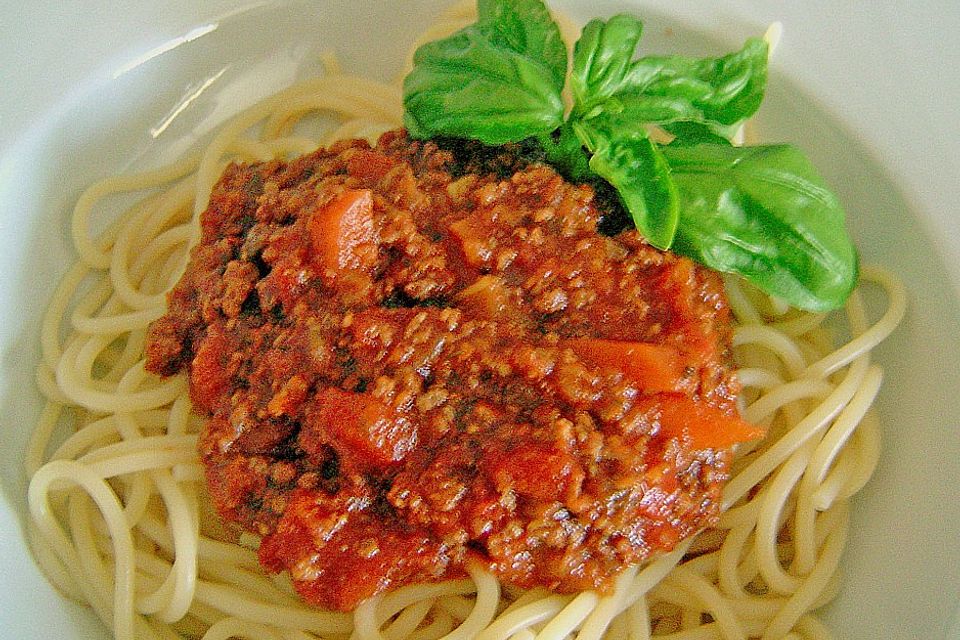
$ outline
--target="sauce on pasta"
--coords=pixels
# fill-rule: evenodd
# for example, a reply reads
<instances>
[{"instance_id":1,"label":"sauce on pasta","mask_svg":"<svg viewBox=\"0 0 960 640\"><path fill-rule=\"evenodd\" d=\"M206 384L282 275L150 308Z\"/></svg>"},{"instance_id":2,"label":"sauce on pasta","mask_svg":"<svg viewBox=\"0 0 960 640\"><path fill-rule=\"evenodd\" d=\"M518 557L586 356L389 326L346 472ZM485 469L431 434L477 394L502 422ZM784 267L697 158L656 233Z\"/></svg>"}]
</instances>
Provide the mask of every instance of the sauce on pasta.
<instances>
[{"instance_id":1,"label":"sauce on pasta","mask_svg":"<svg viewBox=\"0 0 960 640\"><path fill-rule=\"evenodd\" d=\"M618 572L715 522L733 443L760 437L763 431L740 420L735 406L738 385L731 371L729 312L719 277L687 260L652 248L632 229L607 237L596 232L603 214L590 187L567 183L546 165L527 162L513 151L451 152L393 131L372 148L364 141L345 141L292 161L230 166L214 189L188 269L170 296L168 314L152 325L147 344L147 369L167 375L188 369L194 407L209 417L199 443L212 496L223 516L264 537L258 555L267 569L289 571L302 596L317 604L346 611L389 586L462 575L467 559L487 567L510 584L569 592L609 588Z\"/></svg>"}]
</instances>

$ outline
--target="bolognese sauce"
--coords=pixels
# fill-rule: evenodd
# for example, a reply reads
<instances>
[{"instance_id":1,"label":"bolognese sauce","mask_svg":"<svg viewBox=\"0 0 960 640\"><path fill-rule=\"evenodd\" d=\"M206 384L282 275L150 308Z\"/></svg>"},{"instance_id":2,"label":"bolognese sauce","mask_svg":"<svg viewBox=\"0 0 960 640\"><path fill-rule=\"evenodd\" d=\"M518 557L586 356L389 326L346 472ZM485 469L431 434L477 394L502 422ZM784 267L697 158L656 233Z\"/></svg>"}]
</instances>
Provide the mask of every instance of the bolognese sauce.
<instances>
[{"instance_id":1,"label":"bolognese sauce","mask_svg":"<svg viewBox=\"0 0 960 640\"><path fill-rule=\"evenodd\" d=\"M187 271L168 297L168 313L151 326L147 347L148 369L164 376L187 370L195 410L208 417L199 445L210 494L222 517L262 537L259 560L270 571L288 571L301 596L312 603L345 611L387 587L462 575L466 561L481 563L506 583L565 592L609 588L616 573L715 522L733 445L762 435L736 414L738 386L731 369L729 313L719 277L683 258L650 247L634 230L598 234L611 210L590 186L568 183L549 167L512 150L467 152L433 142L412 141L398 131L385 134L374 148L364 141L346 141L289 162L230 165L214 188Z\"/></svg>"}]
</instances>

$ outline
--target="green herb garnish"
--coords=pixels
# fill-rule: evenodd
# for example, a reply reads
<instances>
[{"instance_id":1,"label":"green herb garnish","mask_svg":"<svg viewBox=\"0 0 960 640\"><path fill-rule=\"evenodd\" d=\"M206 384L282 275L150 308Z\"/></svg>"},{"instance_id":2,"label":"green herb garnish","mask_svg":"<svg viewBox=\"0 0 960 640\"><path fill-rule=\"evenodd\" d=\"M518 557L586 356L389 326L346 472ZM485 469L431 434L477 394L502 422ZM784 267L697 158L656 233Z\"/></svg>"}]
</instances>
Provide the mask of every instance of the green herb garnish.
<instances>
[{"instance_id":1,"label":"green herb garnish","mask_svg":"<svg viewBox=\"0 0 960 640\"><path fill-rule=\"evenodd\" d=\"M686 255L718 271L740 274L768 293L804 309L825 310L842 305L857 281L857 253L844 228L844 213L835 196L800 151L790 145L732 146L727 137L760 107L767 79L767 45L762 39L750 38L740 50L722 57L698 59L675 56L633 57L642 32L642 22L628 14L589 21L575 46L571 78L573 108L565 118L562 95L567 69L567 54L557 26L541 0L478 0L478 21L450 37L423 45L415 54L414 67L404 82L405 125L413 137L457 136L495 145L535 138L545 150L547 159L574 181L600 177L615 187L639 232L654 246ZM675 137L669 144L659 144L648 135L653 124Z\"/></svg>"}]
</instances>

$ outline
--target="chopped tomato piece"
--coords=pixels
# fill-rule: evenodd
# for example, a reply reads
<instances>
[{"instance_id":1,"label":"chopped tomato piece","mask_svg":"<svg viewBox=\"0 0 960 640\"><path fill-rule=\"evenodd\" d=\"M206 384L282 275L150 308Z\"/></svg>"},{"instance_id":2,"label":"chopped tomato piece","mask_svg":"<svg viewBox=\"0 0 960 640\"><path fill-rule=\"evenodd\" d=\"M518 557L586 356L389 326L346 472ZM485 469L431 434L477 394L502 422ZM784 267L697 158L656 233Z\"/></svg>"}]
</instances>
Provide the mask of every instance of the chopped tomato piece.
<instances>
[{"instance_id":1,"label":"chopped tomato piece","mask_svg":"<svg viewBox=\"0 0 960 640\"><path fill-rule=\"evenodd\" d=\"M462 307L468 309L482 318L494 320L518 320L523 317L516 297L500 277L489 275L480 277L472 284L460 292L457 297Z\"/></svg>"},{"instance_id":2,"label":"chopped tomato piece","mask_svg":"<svg viewBox=\"0 0 960 640\"><path fill-rule=\"evenodd\" d=\"M643 391L653 393L677 391L683 370L679 353L675 348L665 345L594 338L575 338L566 340L561 344L572 349L581 360L592 366L619 370L629 379L640 385Z\"/></svg>"},{"instance_id":3,"label":"chopped tomato piece","mask_svg":"<svg viewBox=\"0 0 960 640\"><path fill-rule=\"evenodd\" d=\"M747 422L734 413L728 413L702 402L696 402L687 396L679 394L662 394L656 398L659 405L659 419L661 427L661 433L669 437L689 437L693 449L721 449L730 447L738 443L759 439L765 435L765 429Z\"/></svg>"},{"instance_id":4,"label":"chopped tomato piece","mask_svg":"<svg viewBox=\"0 0 960 640\"><path fill-rule=\"evenodd\" d=\"M361 269L371 267L376 257L375 246L375 233L373 217L373 193L367 189L346 189L315 211L309 223L312 247L317 260L325 269Z\"/></svg>"},{"instance_id":5,"label":"chopped tomato piece","mask_svg":"<svg viewBox=\"0 0 960 640\"><path fill-rule=\"evenodd\" d=\"M565 452L546 445L531 444L522 445L496 455L490 453L491 461L485 462L488 473L499 491L504 491L511 488L519 494L541 500L556 500L563 493L576 463L572 456Z\"/></svg>"},{"instance_id":6,"label":"chopped tomato piece","mask_svg":"<svg viewBox=\"0 0 960 640\"><path fill-rule=\"evenodd\" d=\"M299 444L310 455L324 456L324 444L332 447L343 461L350 463L360 469L379 469L402 460L415 445L417 440L416 427L407 419L382 402L368 394L345 391L333 388L322 392L306 413L306 419L299 437Z\"/></svg>"},{"instance_id":7,"label":"chopped tomato piece","mask_svg":"<svg viewBox=\"0 0 960 640\"><path fill-rule=\"evenodd\" d=\"M477 228L477 222L467 218L451 224L449 229L455 237L459 239L467 263L474 267L481 267L492 258L491 239L481 228Z\"/></svg>"}]
</instances>

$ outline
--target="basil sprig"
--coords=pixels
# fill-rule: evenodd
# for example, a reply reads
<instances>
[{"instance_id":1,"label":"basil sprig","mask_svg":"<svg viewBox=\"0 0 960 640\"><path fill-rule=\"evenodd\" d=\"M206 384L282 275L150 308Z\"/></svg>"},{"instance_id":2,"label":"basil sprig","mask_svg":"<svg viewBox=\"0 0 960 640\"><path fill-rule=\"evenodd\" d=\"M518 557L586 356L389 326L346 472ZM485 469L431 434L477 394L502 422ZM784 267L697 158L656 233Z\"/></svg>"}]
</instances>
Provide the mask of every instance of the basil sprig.
<instances>
[{"instance_id":1,"label":"basil sprig","mask_svg":"<svg viewBox=\"0 0 960 640\"><path fill-rule=\"evenodd\" d=\"M637 229L651 245L688 256L714 269L741 275L765 291L803 309L826 310L842 305L857 281L857 253L846 232L842 207L810 163L797 148L787 145L735 147L727 141L732 131L760 108L767 78L767 44L753 37L739 50L721 57L650 56L633 59L642 34L642 22L629 14L589 21L575 46L570 79L573 107L565 118L561 95L567 71L567 55L558 28L541 0L478 0L478 22L445 39L426 44L415 53L414 67L404 82L405 125L413 137L452 136L469 138L493 145L533 138L540 142L549 161L574 180L602 177L617 190ZM668 145L655 142L648 132L653 124L675 137Z\"/></svg>"},{"instance_id":2,"label":"basil sprig","mask_svg":"<svg viewBox=\"0 0 960 640\"><path fill-rule=\"evenodd\" d=\"M404 80L405 127L412 136L421 138L443 135L471 138L493 145L516 141L555 130L563 123L564 106L561 97L567 66L567 52L557 26L540 0L478 0L478 22L445 39L424 44L415 52L413 71Z\"/></svg>"}]
</instances>

